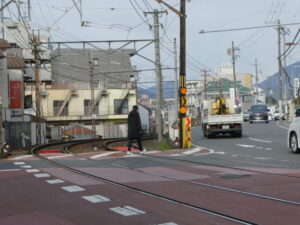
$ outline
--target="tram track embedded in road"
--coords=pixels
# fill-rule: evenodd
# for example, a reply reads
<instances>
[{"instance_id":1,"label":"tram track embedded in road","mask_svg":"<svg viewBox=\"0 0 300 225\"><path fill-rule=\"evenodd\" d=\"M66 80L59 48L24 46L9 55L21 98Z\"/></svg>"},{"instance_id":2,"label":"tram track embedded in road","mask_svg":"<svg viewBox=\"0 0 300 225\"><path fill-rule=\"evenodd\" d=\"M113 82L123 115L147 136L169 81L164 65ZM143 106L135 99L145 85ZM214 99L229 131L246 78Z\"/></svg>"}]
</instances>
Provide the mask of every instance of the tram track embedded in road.
<instances>
[{"instance_id":1,"label":"tram track embedded in road","mask_svg":"<svg viewBox=\"0 0 300 225\"><path fill-rule=\"evenodd\" d=\"M256 225L256 223L239 218L212 210L192 204L179 200L155 193L138 188L118 182L105 178L88 173L74 168L69 166L64 165L55 161L42 156L38 152L43 149L54 146L59 145L67 145L73 143L79 144L80 143L85 144L89 142L86 139L85 141L67 142L63 142L47 144L38 146L32 149L32 154L37 157L44 161L48 162L48 163L60 168L64 169L70 172L74 173L100 181L109 184L123 188L142 194L166 201L201 212L221 218L234 222L241 224L248 225ZM101 139L96 140L92 140L93 142L97 141L101 141Z\"/></svg>"}]
</instances>

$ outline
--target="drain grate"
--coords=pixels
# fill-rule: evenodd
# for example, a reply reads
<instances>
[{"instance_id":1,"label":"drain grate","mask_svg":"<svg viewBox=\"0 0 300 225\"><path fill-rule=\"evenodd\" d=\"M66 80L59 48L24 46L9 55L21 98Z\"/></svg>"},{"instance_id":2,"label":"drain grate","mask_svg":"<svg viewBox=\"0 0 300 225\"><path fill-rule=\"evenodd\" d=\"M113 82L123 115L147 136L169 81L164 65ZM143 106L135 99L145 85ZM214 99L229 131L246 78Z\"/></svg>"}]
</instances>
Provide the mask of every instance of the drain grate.
<instances>
[{"instance_id":1,"label":"drain grate","mask_svg":"<svg viewBox=\"0 0 300 225\"><path fill-rule=\"evenodd\" d=\"M249 175L245 175L231 174L223 174L225 175L221 175L220 178L225 179L233 179L246 178L251 176Z\"/></svg>"}]
</instances>

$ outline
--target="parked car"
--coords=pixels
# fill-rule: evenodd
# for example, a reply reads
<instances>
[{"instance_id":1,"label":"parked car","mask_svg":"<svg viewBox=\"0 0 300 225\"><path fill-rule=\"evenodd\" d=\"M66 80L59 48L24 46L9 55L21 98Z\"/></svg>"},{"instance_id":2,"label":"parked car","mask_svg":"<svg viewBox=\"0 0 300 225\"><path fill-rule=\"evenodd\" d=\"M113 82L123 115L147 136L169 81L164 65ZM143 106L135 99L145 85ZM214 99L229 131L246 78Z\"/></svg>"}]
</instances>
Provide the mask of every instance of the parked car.
<instances>
[{"instance_id":1,"label":"parked car","mask_svg":"<svg viewBox=\"0 0 300 225\"><path fill-rule=\"evenodd\" d=\"M244 121L249 121L250 117L250 111L243 111L243 117Z\"/></svg>"},{"instance_id":2,"label":"parked car","mask_svg":"<svg viewBox=\"0 0 300 225\"><path fill-rule=\"evenodd\" d=\"M251 111L250 116L249 122L251 123L256 122L262 122L268 123L269 121L269 111L266 105L264 104L255 104L257 105L252 105L250 111Z\"/></svg>"},{"instance_id":3,"label":"parked car","mask_svg":"<svg viewBox=\"0 0 300 225\"><path fill-rule=\"evenodd\" d=\"M294 154L295 153L300 153L300 117L300 108L296 110L296 116L293 120L290 126L288 133L288 146Z\"/></svg>"},{"instance_id":4,"label":"parked car","mask_svg":"<svg viewBox=\"0 0 300 225\"><path fill-rule=\"evenodd\" d=\"M277 120L281 119L280 118L280 114L279 111L275 111L274 115L274 119Z\"/></svg>"}]
</instances>

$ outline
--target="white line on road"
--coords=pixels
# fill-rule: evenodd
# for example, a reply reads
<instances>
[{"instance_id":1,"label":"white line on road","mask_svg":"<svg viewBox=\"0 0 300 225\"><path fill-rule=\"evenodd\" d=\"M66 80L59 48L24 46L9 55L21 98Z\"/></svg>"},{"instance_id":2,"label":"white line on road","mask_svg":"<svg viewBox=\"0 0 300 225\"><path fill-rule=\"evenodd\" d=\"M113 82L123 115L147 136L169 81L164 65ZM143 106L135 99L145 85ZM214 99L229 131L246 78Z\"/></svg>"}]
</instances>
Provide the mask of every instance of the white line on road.
<instances>
[{"instance_id":1,"label":"white line on road","mask_svg":"<svg viewBox=\"0 0 300 225\"><path fill-rule=\"evenodd\" d=\"M46 180L47 183L52 184L64 183L64 181L60 179L54 179L52 180Z\"/></svg>"},{"instance_id":2,"label":"white line on road","mask_svg":"<svg viewBox=\"0 0 300 225\"><path fill-rule=\"evenodd\" d=\"M254 148L256 146L252 145L247 145L241 144L237 144L235 145L240 146L246 148Z\"/></svg>"},{"instance_id":3,"label":"white line on road","mask_svg":"<svg viewBox=\"0 0 300 225\"><path fill-rule=\"evenodd\" d=\"M250 140L261 142L268 143L272 143L272 141L266 140L257 139L253 138L247 138Z\"/></svg>"},{"instance_id":4,"label":"white line on road","mask_svg":"<svg viewBox=\"0 0 300 225\"><path fill-rule=\"evenodd\" d=\"M4 172L17 171L22 170L20 169L2 169L4 170L0 170L0 172Z\"/></svg>"},{"instance_id":5,"label":"white line on road","mask_svg":"<svg viewBox=\"0 0 300 225\"><path fill-rule=\"evenodd\" d=\"M263 160L271 160L273 158L261 157L257 157L254 159Z\"/></svg>"},{"instance_id":6,"label":"white line on road","mask_svg":"<svg viewBox=\"0 0 300 225\"><path fill-rule=\"evenodd\" d=\"M196 149L188 150L186 151L181 154L188 155L198 152L202 150L201 148L194 148Z\"/></svg>"},{"instance_id":7,"label":"white line on road","mask_svg":"<svg viewBox=\"0 0 300 225\"><path fill-rule=\"evenodd\" d=\"M49 159L63 158L65 157L74 156L71 154L61 154L63 155L52 156L46 157Z\"/></svg>"},{"instance_id":8,"label":"white line on road","mask_svg":"<svg viewBox=\"0 0 300 225\"><path fill-rule=\"evenodd\" d=\"M130 216L142 214L145 214L146 212L139 210L130 206L123 206L125 207L120 207L110 208L110 210L116 213L120 214L124 216Z\"/></svg>"},{"instance_id":9,"label":"white line on road","mask_svg":"<svg viewBox=\"0 0 300 225\"><path fill-rule=\"evenodd\" d=\"M105 152L107 153L103 153L95 155L90 157L90 159L95 159L107 156L117 153L115 152Z\"/></svg>"},{"instance_id":10,"label":"white line on road","mask_svg":"<svg viewBox=\"0 0 300 225\"><path fill-rule=\"evenodd\" d=\"M40 178L50 177L50 175L46 173L41 173L39 174L34 174L35 177Z\"/></svg>"},{"instance_id":11,"label":"white line on road","mask_svg":"<svg viewBox=\"0 0 300 225\"><path fill-rule=\"evenodd\" d=\"M31 173L40 172L40 170L36 169L27 169L26 172Z\"/></svg>"},{"instance_id":12,"label":"white line on road","mask_svg":"<svg viewBox=\"0 0 300 225\"><path fill-rule=\"evenodd\" d=\"M32 166L28 165L23 165L19 167L21 168L28 169L32 168Z\"/></svg>"},{"instance_id":13,"label":"white line on road","mask_svg":"<svg viewBox=\"0 0 300 225\"><path fill-rule=\"evenodd\" d=\"M9 159L12 160L16 160L28 158L33 157L32 155L24 155L26 156L21 156Z\"/></svg>"},{"instance_id":14,"label":"white line on road","mask_svg":"<svg viewBox=\"0 0 300 225\"><path fill-rule=\"evenodd\" d=\"M61 188L69 192L75 192L84 191L85 189L76 185L72 185L74 186L66 186Z\"/></svg>"},{"instance_id":15,"label":"white line on road","mask_svg":"<svg viewBox=\"0 0 300 225\"><path fill-rule=\"evenodd\" d=\"M14 162L14 165L24 165L26 163L24 162Z\"/></svg>"},{"instance_id":16,"label":"white line on road","mask_svg":"<svg viewBox=\"0 0 300 225\"><path fill-rule=\"evenodd\" d=\"M91 196L84 196L80 197L90 202L95 203L106 202L110 201L110 199L106 197L99 195L93 195Z\"/></svg>"}]
</instances>

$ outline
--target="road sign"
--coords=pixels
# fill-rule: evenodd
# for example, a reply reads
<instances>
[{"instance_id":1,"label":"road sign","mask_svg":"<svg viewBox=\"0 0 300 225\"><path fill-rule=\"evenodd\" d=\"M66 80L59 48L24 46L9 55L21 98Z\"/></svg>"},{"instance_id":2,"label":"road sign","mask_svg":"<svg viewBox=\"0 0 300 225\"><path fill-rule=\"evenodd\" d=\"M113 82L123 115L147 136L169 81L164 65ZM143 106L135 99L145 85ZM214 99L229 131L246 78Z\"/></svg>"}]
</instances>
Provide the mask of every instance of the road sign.
<instances>
[{"instance_id":1,"label":"road sign","mask_svg":"<svg viewBox=\"0 0 300 225\"><path fill-rule=\"evenodd\" d=\"M185 117L186 123L185 127L187 128L191 126L191 118L189 117Z\"/></svg>"}]
</instances>

